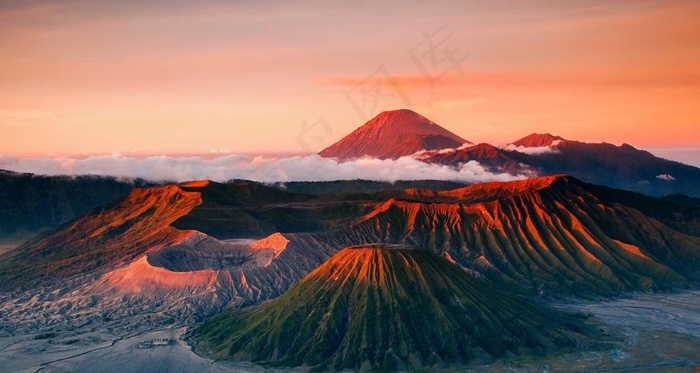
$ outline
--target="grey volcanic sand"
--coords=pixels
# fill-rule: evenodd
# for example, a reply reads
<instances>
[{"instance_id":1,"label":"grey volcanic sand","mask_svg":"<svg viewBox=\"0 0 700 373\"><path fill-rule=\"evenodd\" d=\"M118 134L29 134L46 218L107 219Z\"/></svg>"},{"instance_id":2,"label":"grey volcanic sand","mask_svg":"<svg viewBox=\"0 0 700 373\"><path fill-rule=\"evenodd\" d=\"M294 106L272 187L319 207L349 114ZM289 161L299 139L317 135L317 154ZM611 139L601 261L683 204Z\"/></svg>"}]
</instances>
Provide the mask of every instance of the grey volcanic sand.
<instances>
[{"instance_id":1,"label":"grey volcanic sand","mask_svg":"<svg viewBox=\"0 0 700 373\"><path fill-rule=\"evenodd\" d=\"M178 338L182 330L169 330L151 332L138 336L118 341L115 345L105 349L99 350L74 358L48 364L40 372L108 372L112 371L129 372L227 372L232 370L223 364L215 364L210 360L201 357L191 352L189 346ZM162 346L145 349L137 349L139 342L152 339L153 338L170 338L174 340L167 346Z\"/></svg>"},{"instance_id":2,"label":"grey volcanic sand","mask_svg":"<svg viewBox=\"0 0 700 373\"><path fill-rule=\"evenodd\" d=\"M9 347L1 352L0 371L17 372L206 372L257 372L265 370L252 364L239 364L235 366L217 363L192 353L189 346L179 338L185 328L154 331L112 342L107 341L70 349L53 345L47 342L34 344L30 341L16 343L10 346L3 342L0 348ZM140 342L150 340L154 338L169 338L173 340L170 345L143 349L136 348ZM2 338L6 341L12 338ZM11 358L5 361L5 357Z\"/></svg>"},{"instance_id":3,"label":"grey volcanic sand","mask_svg":"<svg viewBox=\"0 0 700 373\"><path fill-rule=\"evenodd\" d=\"M567 352L546 356L525 357L497 362L487 366L470 366L466 371L485 372L515 372L566 371L693 372L700 363L700 291L676 294L634 295L628 299L600 302L576 302L568 304L553 304L558 308L592 314L607 332L616 337L615 348L602 351ZM35 339L35 335L14 336L0 338L0 371L15 372L240 372L260 372L269 370L250 364L214 362L193 353L184 341L178 339L185 329L184 328L154 330L122 338L112 335L106 331L65 333L44 339ZM175 340L170 346L145 349L137 349L138 342L164 337Z\"/></svg>"},{"instance_id":4,"label":"grey volcanic sand","mask_svg":"<svg viewBox=\"0 0 700 373\"><path fill-rule=\"evenodd\" d=\"M553 371L602 372L695 372L700 365L700 291L676 294L636 294L626 299L602 302L587 301L570 304L553 304L557 308L570 310L592 315L605 331L620 340L614 349L606 351L586 351L565 353L539 360L531 359L508 363L526 371L548 370Z\"/></svg>"}]
</instances>

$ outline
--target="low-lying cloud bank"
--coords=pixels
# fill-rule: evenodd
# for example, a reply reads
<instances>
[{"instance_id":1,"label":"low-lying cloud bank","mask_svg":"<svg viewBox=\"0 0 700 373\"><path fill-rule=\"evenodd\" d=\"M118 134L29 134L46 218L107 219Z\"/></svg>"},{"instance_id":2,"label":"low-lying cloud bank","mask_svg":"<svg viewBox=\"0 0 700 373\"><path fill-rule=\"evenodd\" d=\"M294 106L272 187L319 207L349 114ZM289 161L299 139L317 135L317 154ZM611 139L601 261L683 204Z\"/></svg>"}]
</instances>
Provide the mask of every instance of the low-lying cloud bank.
<instances>
[{"instance_id":1,"label":"low-lying cloud bank","mask_svg":"<svg viewBox=\"0 0 700 373\"><path fill-rule=\"evenodd\" d=\"M525 175L515 175L489 172L476 161L470 161L458 168L427 163L410 157L403 157L396 160L384 160L373 158L364 158L340 163L334 159L320 157L316 155L280 158L234 154L209 159L197 156L189 157L156 156L141 158L116 154L108 156L95 156L84 158L21 158L0 156L0 169L46 175L100 175L131 179L139 178L151 181L165 181L178 182L201 179L223 182L233 179L245 179L263 182L351 180L358 179L385 181L432 179L469 182L506 181L525 178Z\"/></svg>"},{"instance_id":2,"label":"low-lying cloud bank","mask_svg":"<svg viewBox=\"0 0 700 373\"><path fill-rule=\"evenodd\" d=\"M555 146L561 141L557 140L550 146L536 147L532 147L516 146L512 144L509 144L502 146L502 149L511 151L515 151L531 155L536 155L554 153L559 153Z\"/></svg>"}]
</instances>

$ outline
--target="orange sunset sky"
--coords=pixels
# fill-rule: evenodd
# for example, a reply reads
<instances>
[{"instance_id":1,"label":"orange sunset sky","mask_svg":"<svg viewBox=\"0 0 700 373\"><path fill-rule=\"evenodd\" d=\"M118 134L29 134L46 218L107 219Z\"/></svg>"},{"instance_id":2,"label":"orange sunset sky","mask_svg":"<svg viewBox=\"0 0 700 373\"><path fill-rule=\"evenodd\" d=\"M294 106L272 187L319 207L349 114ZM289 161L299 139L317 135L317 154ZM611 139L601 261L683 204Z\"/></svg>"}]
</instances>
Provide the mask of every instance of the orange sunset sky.
<instances>
[{"instance_id":1,"label":"orange sunset sky","mask_svg":"<svg viewBox=\"0 0 700 373\"><path fill-rule=\"evenodd\" d=\"M0 155L23 156L124 152L177 154L208 153L214 149L253 153L307 153L331 144L383 109L409 107L470 141L503 144L533 132L548 132L572 139L593 142L629 143L641 148L699 148L700 138L700 1L405 1L299 2L277 1L99 1L70 0L64 1L0 1Z\"/></svg>"}]
</instances>

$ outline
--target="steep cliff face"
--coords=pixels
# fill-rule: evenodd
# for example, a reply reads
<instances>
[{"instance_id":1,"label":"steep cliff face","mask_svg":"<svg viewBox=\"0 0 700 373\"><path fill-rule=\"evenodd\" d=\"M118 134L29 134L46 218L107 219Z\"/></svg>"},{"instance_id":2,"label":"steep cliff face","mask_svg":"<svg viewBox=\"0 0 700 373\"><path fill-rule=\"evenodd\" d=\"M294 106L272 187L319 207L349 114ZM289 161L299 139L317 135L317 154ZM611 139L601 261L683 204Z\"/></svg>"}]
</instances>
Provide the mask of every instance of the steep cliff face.
<instances>
[{"instance_id":1,"label":"steep cliff face","mask_svg":"<svg viewBox=\"0 0 700 373\"><path fill-rule=\"evenodd\" d=\"M391 199L379 205L352 228L331 233L320 241L343 243L387 242L413 245L448 255L464 267L474 269L499 282L520 284L536 292L611 294L628 290L657 290L688 286L697 282L700 265L700 238L696 235L681 233L632 207L602 199L589 191L589 186L570 177L555 176L515 182L483 184L440 193L423 193L413 190L406 197Z\"/></svg>"},{"instance_id":2,"label":"steep cliff face","mask_svg":"<svg viewBox=\"0 0 700 373\"><path fill-rule=\"evenodd\" d=\"M467 362L487 356L500 356L507 352L546 351L573 346L580 335L568 329L577 324L571 317L546 310L515 296L497 291L487 283L468 274L462 269L434 253L422 250L374 245L343 249L277 299L251 310L227 312L212 319L193 331L191 335L197 342L197 350L218 358L239 359L293 366L301 365L336 370L402 370L406 368Z\"/></svg>"}]
</instances>

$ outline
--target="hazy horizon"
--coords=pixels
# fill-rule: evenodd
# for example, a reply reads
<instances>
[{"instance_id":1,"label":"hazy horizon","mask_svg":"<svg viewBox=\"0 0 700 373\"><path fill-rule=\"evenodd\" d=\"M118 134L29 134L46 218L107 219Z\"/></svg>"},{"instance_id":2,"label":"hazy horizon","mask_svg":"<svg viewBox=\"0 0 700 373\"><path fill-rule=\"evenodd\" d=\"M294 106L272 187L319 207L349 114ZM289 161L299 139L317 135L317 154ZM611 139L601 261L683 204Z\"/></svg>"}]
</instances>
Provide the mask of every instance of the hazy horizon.
<instances>
[{"instance_id":1,"label":"hazy horizon","mask_svg":"<svg viewBox=\"0 0 700 373\"><path fill-rule=\"evenodd\" d=\"M366 157L361 159L340 161L332 158L324 158L314 154L296 153L240 153L218 150L213 152L197 154L141 154L134 152L95 153L25 157L8 156L0 154L0 169L44 175L97 175L121 178L179 182L202 179L224 182L234 179L245 179L263 182L352 180L359 179L395 182L399 180L414 180L425 179L468 182L509 181L534 176L528 173L516 174L489 171L477 162L472 161L458 167L453 167L425 163L411 156L406 156L395 160ZM700 148L663 148L647 150L654 155L700 168Z\"/></svg>"}]
</instances>

